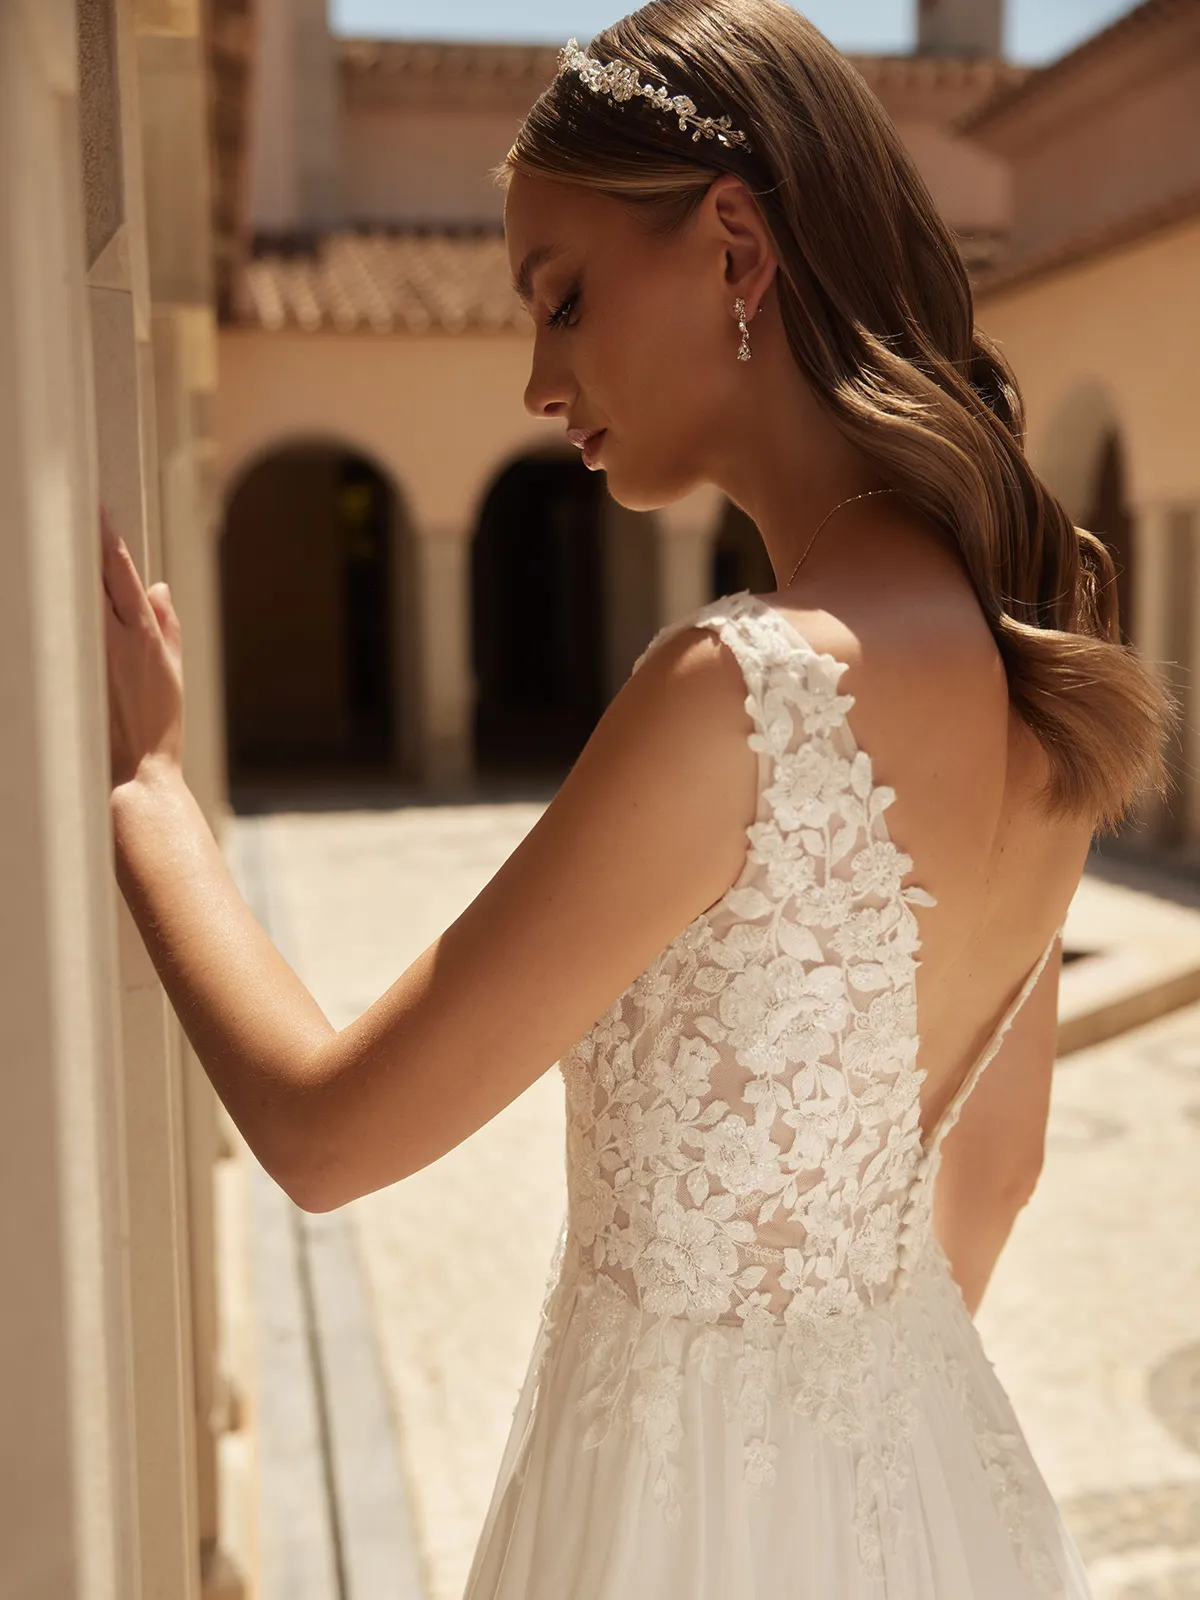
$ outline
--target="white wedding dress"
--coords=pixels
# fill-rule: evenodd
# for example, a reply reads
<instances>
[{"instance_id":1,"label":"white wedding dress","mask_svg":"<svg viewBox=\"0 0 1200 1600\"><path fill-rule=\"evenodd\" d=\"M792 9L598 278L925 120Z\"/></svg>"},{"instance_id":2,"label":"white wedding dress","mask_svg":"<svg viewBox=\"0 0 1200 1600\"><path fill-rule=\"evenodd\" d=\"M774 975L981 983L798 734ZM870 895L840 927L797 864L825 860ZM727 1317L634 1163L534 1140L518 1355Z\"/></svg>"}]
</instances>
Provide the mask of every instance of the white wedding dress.
<instances>
[{"instance_id":1,"label":"white wedding dress","mask_svg":"<svg viewBox=\"0 0 1200 1600\"><path fill-rule=\"evenodd\" d=\"M647 648L688 625L714 628L742 665L759 764L759 802L743 870L732 887L673 940L559 1063L566 1083L568 1208L535 1347L468 1582L465 1600L1075 1600L1091 1595L1084 1565L1028 1446L932 1230L932 1195L943 1139L1050 955L1047 945L929 1140L921 1141L914 978L919 942L912 906L936 903L922 889L900 887L913 862L889 840L883 816L895 792L878 784L846 721L853 699L837 690L844 663L816 651L776 608L745 590L668 624Z\"/></svg>"}]
</instances>

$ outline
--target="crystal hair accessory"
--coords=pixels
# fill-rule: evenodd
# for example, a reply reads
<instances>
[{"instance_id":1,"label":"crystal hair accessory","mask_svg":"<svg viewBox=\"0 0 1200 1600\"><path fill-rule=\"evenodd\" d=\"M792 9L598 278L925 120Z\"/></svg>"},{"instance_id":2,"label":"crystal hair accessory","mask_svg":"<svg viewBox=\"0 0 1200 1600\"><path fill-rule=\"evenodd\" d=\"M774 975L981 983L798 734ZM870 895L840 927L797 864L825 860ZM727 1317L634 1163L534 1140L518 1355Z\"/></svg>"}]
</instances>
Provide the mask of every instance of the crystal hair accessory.
<instances>
[{"instance_id":1,"label":"crystal hair accessory","mask_svg":"<svg viewBox=\"0 0 1200 1600\"><path fill-rule=\"evenodd\" d=\"M576 39L572 38L560 51L558 73L574 71L592 92L608 96L615 102L624 102L636 97L645 98L657 109L668 115L677 117L680 130L693 126L692 143L703 137L716 140L727 147L740 146L747 154L753 149L744 133L733 128L728 113L718 118L696 116L696 103L684 95L670 95L665 87L656 87L639 81L637 69L619 59L603 63L580 50Z\"/></svg>"}]
</instances>

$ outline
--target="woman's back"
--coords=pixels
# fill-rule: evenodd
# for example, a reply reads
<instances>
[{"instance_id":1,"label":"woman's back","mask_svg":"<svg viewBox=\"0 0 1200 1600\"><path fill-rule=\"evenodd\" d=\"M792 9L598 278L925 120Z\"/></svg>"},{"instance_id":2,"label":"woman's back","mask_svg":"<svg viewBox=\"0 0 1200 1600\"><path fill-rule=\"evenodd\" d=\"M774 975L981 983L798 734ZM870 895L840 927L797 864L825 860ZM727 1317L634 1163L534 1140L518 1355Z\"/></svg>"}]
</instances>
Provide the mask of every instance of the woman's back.
<instances>
[{"instance_id":1,"label":"woman's back","mask_svg":"<svg viewBox=\"0 0 1200 1600\"><path fill-rule=\"evenodd\" d=\"M888 815L889 835L914 861L909 879L936 897L938 907L917 912L922 946L916 984L922 1067L921 1124L927 1134L935 1126L1054 929L1060 926L1076 889L1094 830L1090 817L1050 817L1038 795L1050 767L1043 747L1011 706L1000 654L961 563L916 515L898 509L855 529L850 550L832 541L792 589L764 596L816 647L849 664L839 687L856 700L849 717L857 742L871 757L876 779L896 790Z\"/></svg>"},{"instance_id":2,"label":"woman's back","mask_svg":"<svg viewBox=\"0 0 1200 1600\"><path fill-rule=\"evenodd\" d=\"M926 553L904 591L883 559L855 587L853 621L824 574L808 580L830 595L828 611L786 609L777 596L727 595L663 628L635 666L714 636L732 657L756 759L754 817L745 829L741 870L718 898L685 925L560 1061L567 1093L568 1216L545 1313L469 1584L468 1600L774 1593L784 1574L799 1600L866 1600L879 1594L1011 1600L1036 1593L1084 1595L1084 1574L949 1272L931 1224L944 1125L924 1137L924 1042L918 1038L916 913L957 925L941 946L948 953L974 920L991 930L1018 921L1019 894L988 893L996 812L1022 819L1002 788L1007 762L992 749L992 791L977 783L974 814L957 827L955 817L990 748L1008 739L986 723L972 666L953 660L954 627L967 628L969 599ZM1007 958L1023 966L995 989L981 1043L988 1043L1029 993L1053 946L1065 905L1042 902L1052 920L1028 959L1015 936ZM918 653L907 646L887 652L904 624L940 625L941 670L958 674L962 690L939 696ZM747 764L726 771L728 695L713 696L709 768L721 815ZM947 1102L980 1052L934 1085ZM910 780L905 822L897 823L900 788ZM845 659L860 648L856 691ZM913 871L920 833L928 871Z\"/></svg>"}]
</instances>

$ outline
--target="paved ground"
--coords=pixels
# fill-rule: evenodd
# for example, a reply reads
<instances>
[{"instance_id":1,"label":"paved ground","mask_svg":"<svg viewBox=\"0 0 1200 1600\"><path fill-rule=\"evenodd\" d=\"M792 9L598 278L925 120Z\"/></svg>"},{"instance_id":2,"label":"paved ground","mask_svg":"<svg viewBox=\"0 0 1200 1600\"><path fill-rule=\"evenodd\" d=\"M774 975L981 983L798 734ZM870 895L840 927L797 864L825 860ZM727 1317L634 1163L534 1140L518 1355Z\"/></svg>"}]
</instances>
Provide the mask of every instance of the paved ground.
<instances>
[{"instance_id":1,"label":"paved ground","mask_svg":"<svg viewBox=\"0 0 1200 1600\"><path fill-rule=\"evenodd\" d=\"M1065 1058L1056 1069L1044 1176L997 1269L977 1318L984 1341L1090 1567L1098 1600L1200 1600L1200 1003ZM428 1600L458 1600L524 1371L563 1204L561 1085L552 1071L484 1130L428 1170L345 1209L391 1404ZM540 802L242 818L233 827L238 848L251 847L286 952L336 1026L349 1023L455 918L538 818ZM1123 903L1087 880L1067 928L1086 932L1089 903L1110 920ZM352 1600L393 1600L381 1591Z\"/></svg>"}]
</instances>

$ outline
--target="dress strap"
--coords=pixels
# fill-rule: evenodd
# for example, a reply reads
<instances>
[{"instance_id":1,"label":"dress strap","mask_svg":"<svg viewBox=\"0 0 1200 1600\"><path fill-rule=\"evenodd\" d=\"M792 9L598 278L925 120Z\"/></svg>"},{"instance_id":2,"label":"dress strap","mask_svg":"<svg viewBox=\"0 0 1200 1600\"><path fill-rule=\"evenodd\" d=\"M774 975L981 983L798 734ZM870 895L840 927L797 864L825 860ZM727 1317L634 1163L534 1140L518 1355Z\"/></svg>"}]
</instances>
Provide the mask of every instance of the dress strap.
<instances>
[{"instance_id":1,"label":"dress strap","mask_svg":"<svg viewBox=\"0 0 1200 1600\"><path fill-rule=\"evenodd\" d=\"M1057 941L1065 926L1065 916L1058 926L994 1029L992 1034L926 1142L926 1152L931 1155L940 1148L941 1141L955 1124L968 1097L986 1068L997 1053L1013 1022L1031 993L1041 975Z\"/></svg>"}]
</instances>

